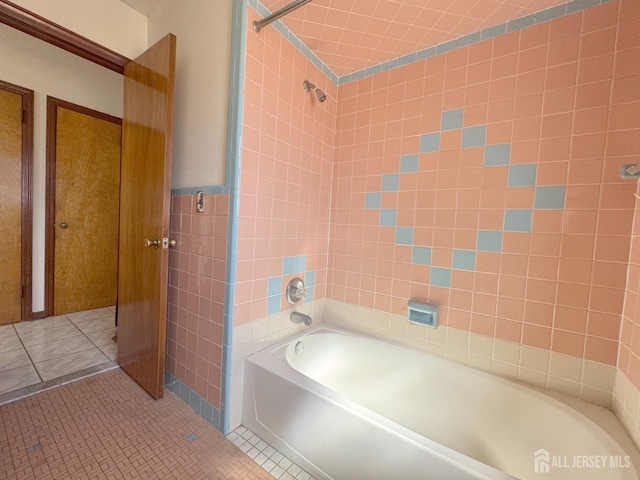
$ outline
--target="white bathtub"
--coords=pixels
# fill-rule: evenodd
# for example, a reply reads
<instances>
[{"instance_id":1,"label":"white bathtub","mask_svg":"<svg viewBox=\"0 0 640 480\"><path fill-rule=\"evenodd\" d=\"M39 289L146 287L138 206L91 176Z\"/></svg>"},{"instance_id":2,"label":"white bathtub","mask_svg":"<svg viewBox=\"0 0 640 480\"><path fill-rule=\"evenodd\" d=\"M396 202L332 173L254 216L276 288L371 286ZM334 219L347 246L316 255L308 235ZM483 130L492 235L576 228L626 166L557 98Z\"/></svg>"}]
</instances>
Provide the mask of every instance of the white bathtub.
<instances>
[{"instance_id":1,"label":"white bathtub","mask_svg":"<svg viewBox=\"0 0 640 480\"><path fill-rule=\"evenodd\" d=\"M554 398L511 381L438 357L358 335L341 329L322 325L247 357L245 365L243 424L319 478L342 480L433 479L437 480L490 479L637 480L638 476L625 451L602 429L582 414ZM584 468L574 468L575 462L583 462Z\"/></svg>"}]
</instances>

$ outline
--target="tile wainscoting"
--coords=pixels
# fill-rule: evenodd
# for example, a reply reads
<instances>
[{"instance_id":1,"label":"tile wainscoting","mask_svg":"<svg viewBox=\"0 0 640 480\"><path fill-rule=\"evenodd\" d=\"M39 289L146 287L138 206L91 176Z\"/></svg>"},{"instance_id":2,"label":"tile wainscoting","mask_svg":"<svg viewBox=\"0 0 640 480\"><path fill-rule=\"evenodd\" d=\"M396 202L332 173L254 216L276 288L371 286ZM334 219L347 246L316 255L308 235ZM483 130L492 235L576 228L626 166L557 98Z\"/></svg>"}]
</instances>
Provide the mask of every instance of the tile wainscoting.
<instances>
[{"instance_id":1,"label":"tile wainscoting","mask_svg":"<svg viewBox=\"0 0 640 480\"><path fill-rule=\"evenodd\" d=\"M503 340L489 337L441 325L436 329L408 323L406 317L327 299L325 299L324 322L354 331L402 344L502 376L565 394L608 408L613 407L613 391L617 367Z\"/></svg>"}]
</instances>

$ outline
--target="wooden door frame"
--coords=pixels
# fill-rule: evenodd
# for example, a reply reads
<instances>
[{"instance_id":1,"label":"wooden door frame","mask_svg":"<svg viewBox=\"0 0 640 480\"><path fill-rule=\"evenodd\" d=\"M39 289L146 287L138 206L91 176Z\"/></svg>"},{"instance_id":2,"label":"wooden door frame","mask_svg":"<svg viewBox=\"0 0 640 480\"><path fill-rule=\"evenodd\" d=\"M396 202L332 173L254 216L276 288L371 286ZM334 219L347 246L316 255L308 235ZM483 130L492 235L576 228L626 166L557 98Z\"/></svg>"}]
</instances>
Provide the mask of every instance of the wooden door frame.
<instances>
[{"instance_id":1,"label":"wooden door frame","mask_svg":"<svg viewBox=\"0 0 640 480\"><path fill-rule=\"evenodd\" d=\"M53 315L54 309L55 271L55 216L56 182L57 138L57 115L59 107L95 118L118 124L122 128L122 119L85 107L47 95L46 128L46 151L45 220L45 306L44 313L45 317Z\"/></svg>"},{"instance_id":2,"label":"wooden door frame","mask_svg":"<svg viewBox=\"0 0 640 480\"><path fill-rule=\"evenodd\" d=\"M131 60L126 57L74 32L7 0L0 0L0 22L9 26L83 58L121 74L124 72L124 66Z\"/></svg>"},{"instance_id":3,"label":"wooden door frame","mask_svg":"<svg viewBox=\"0 0 640 480\"><path fill-rule=\"evenodd\" d=\"M32 253L33 217L32 192L33 152L34 120L34 91L0 80L0 89L19 95L22 99L22 141L21 162L22 166L21 179L21 283L22 287L21 310L21 320L30 320L32 316Z\"/></svg>"}]
</instances>

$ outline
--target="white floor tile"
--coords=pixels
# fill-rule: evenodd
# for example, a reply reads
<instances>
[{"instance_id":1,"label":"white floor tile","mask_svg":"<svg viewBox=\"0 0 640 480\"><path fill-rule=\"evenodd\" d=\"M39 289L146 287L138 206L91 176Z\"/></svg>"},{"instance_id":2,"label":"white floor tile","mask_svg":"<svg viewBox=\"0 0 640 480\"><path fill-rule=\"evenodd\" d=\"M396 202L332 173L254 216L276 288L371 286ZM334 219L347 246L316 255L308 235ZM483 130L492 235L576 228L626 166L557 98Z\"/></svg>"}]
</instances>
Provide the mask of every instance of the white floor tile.
<instances>
[{"instance_id":1,"label":"white floor tile","mask_svg":"<svg viewBox=\"0 0 640 480\"><path fill-rule=\"evenodd\" d=\"M34 363L42 362L67 355L92 349L95 346L81 333L76 331L76 334L68 337L56 340L52 340L44 343L32 344L26 344L25 346L28 353Z\"/></svg>"},{"instance_id":2,"label":"white floor tile","mask_svg":"<svg viewBox=\"0 0 640 480\"><path fill-rule=\"evenodd\" d=\"M12 350L0 351L0 372L12 370L21 367L31 365L31 361L29 357L25 351L20 344L19 348Z\"/></svg>"},{"instance_id":3,"label":"white floor tile","mask_svg":"<svg viewBox=\"0 0 640 480\"><path fill-rule=\"evenodd\" d=\"M107 307L102 308L71 313L67 314L67 316L73 323L77 324L84 321L93 319L102 318L114 318L114 312Z\"/></svg>"},{"instance_id":4,"label":"white floor tile","mask_svg":"<svg viewBox=\"0 0 640 480\"><path fill-rule=\"evenodd\" d=\"M108 345L104 345L97 347L101 350L103 354L109 358L109 360L116 360L117 358L117 346L116 344L112 342L112 343Z\"/></svg>"},{"instance_id":5,"label":"white floor tile","mask_svg":"<svg viewBox=\"0 0 640 480\"><path fill-rule=\"evenodd\" d=\"M0 352L8 350L13 350L23 347L16 332L12 325L5 325L0 327Z\"/></svg>"},{"instance_id":6,"label":"white floor tile","mask_svg":"<svg viewBox=\"0 0 640 480\"><path fill-rule=\"evenodd\" d=\"M116 326L112 326L105 329L83 332L96 346L100 347L106 345L115 344L112 339L116 332Z\"/></svg>"},{"instance_id":7,"label":"white floor tile","mask_svg":"<svg viewBox=\"0 0 640 480\"><path fill-rule=\"evenodd\" d=\"M32 364L0 373L0 394L6 393L15 390L33 385L39 383L41 380Z\"/></svg>"},{"instance_id":8,"label":"white floor tile","mask_svg":"<svg viewBox=\"0 0 640 480\"><path fill-rule=\"evenodd\" d=\"M35 363L36 369L44 381L59 377L110 361L97 347L90 348L92 349L59 357L41 362Z\"/></svg>"}]
</instances>

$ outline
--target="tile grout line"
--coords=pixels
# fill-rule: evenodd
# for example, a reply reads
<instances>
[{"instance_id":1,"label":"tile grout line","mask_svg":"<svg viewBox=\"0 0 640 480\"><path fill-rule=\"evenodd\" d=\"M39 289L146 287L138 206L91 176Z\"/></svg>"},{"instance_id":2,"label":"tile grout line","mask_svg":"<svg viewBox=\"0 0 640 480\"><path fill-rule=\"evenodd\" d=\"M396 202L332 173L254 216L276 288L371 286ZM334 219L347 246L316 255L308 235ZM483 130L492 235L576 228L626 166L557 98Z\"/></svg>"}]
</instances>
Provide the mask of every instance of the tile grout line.
<instances>
[{"instance_id":1,"label":"tile grout line","mask_svg":"<svg viewBox=\"0 0 640 480\"><path fill-rule=\"evenodd\" d=\"M13 324L12 323L12 327L13 327L17 337L30 362L40 381L39 383L45 382L44 381L44 380L36 367L34 362L19 333Z\"/></svg>"},{"instance_id":2,"label":"tile grout line","mask_svg":"<svg viewBox=\"0 0 640 480\"><path fill-rule=\"evenodd\" d=\"M37 363L41 363L77 353L92 351L95 349L108 360L102 364L113 362L105 352L94 342L88 336L68 315L64 314L61 316L63 317L81 333L83 338L89 341L91 345L91 349L82 350L77 352L63 354ZM21 336L14 324L11 324L13 330L17 337L22 349L29 359L30 364L40 381L23 388L28 388L48 382L56 379L44 380L30 353ZM4 392L5 393L2 395L21 390L20 388ZM76 372L70 372L70 373L62 376L61 378L78 373ZM116 313L108 307L106 307L113 316ZM23 368L29 365L25 365L16 368ZM5 372L9 372L16 369L10 369ZM40 321L47 321L48 319L37 320ZM31 328L35 328L35 326L31 326ZM98 318L103 318L103 317L95 317ZM104 317L107 318L106 314Z\"/></svg>"},{"instance_id":3,"label":"tile grout line","mask_svg":"<svg viewBox=\"0 0 640 480\"><path fill-rule=\"evenodd\" d=\"M264 470L278 480L317 480L312 475L307 472L298 465L244 426L241 425L225 437Z\"/></svg>"}]
</instances>

